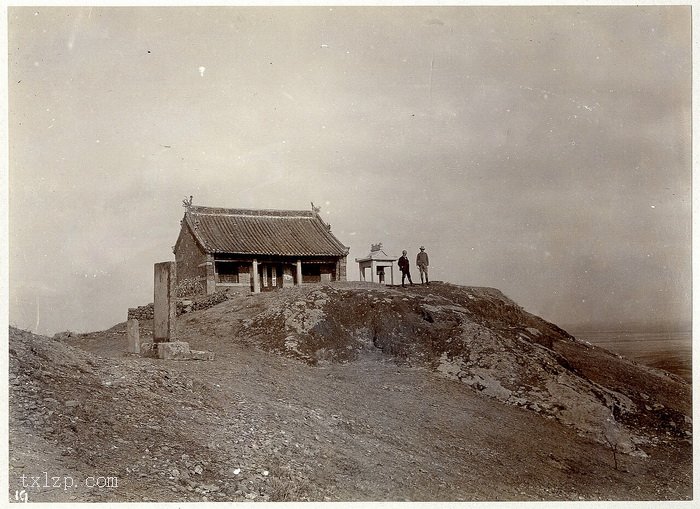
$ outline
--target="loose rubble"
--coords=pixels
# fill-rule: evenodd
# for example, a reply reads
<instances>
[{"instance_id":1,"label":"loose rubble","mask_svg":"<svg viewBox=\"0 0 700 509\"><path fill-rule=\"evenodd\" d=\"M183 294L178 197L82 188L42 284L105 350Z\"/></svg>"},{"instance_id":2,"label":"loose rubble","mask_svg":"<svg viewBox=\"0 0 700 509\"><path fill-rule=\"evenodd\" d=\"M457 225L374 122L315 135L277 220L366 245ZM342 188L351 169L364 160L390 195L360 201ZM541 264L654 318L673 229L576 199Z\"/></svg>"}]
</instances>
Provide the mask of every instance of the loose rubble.
<instances>
[{"instance_id":1,"label":"loose rubble","mask_svg":"<svg viewBox=\"0 0 700 509\"><path fill-rule=\"evenodd\" d=\"M77 486L73 491L28 489L30 501L142 502L415 500L420 501L499 500L679 500L692 498L692 426L689 384L578 341L559 328L523 311L497 291L435 284L403 290L368 284L341 284L296 288L275 293L229 295L217 305L180 315L177 335L192 351L216 352L210 362L186 362L127 354L126 323L102 332L47 338L10 328L9 349L10 494L13 498L21 475L67 471L77 478L97 474L119 477L119 487L98 490ZM140 323L142 338L150 337L148 320ZM605 442L614 437L615 451Z\"/></svg>"}]
</instances>

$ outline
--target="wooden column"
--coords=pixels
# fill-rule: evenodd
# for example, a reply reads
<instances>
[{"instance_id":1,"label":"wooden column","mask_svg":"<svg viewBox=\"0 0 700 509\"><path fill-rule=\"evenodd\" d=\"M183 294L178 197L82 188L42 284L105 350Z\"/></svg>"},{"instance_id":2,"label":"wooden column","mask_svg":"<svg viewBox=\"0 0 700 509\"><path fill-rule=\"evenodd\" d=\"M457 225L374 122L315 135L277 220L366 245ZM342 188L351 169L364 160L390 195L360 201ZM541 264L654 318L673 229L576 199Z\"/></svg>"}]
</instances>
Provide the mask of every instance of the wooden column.
<instances>
[{"instance_id":1,"label":"wooden column","mask_svg":"<svg viewBox=\"0 0 700 509\"><path fill-rule=\"evenodd\" d=\"M293 286L293 282L294 278L293 276L292 269L289 265L285 264L283 270L283 278L282 287L284 288L288 288Z\"/></svg>"},{"instance_id":2,"label":"wooden column","mask_svg":"<svg viewBox=\"0 0 700 509\"><path fill-rule=\"evenodd\" d=\"M391 284L393 287L394 283L394 276L393 263L392 261L391 270Z\"/></svg>"},{"instance_id":3,"label":"wooden column","mask_svg":"<svg viewBox=\"0 0 700 509\"><path fill-rule=\"evenodd\" d=\"M296 284L297 286L302 284L302 269L301 260L297 260L296 267Z\"/></svg>"},{"instance_id":4,"label":"wooden column","mask_svg":"<svg viewBox=\"0 0 700 509\"><path fill-rule=\"evenodd\" d=\"M212 255L207 255L207 261L205 262L206 280L206 291L207 295L215 293L216 289L216 279L215 264L214 259Z\"/></svg>"},{"instance_id":5,"label":"wooden column","mask_svg":"<svg viewBox=\"0 0 700 509\"><path fill-rule=\"evenodd\" d=\"M252 265L253 290L254 293L259 293L260 291L260 281L258 271L258 264L257 260L253 260Z\"/></svg>"},{"instance_id":6,"label":"wooden column","mask_svg":"<svg viewBox=\"0 0 700 509\"><path fill-rule=\"evenodd\" d=\"M371 282L374 282L374 278L376 270L376 262L373 260L372 259L371 266Z\"/></svg>"}]
</instances>

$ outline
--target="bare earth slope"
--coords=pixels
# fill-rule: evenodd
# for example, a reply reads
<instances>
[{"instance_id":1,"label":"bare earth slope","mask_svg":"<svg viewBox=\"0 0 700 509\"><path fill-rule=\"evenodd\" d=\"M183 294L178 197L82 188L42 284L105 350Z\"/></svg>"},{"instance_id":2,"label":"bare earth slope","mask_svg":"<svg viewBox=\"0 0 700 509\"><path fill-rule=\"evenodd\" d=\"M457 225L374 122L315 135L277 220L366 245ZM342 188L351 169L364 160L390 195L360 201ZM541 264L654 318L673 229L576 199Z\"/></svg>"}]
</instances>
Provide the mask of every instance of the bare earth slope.
<instances>
[{"instance_id":1,"label":"bare earth slope","mask_svg":"<svg viewBox=\"0 0 700 509\"><path fill-rule=\"evenodd\" d=\"M636 364L579 341L557 327L527 313L496 290L435 283L403 289L350 283L289 289L275 293L234 295L220 305L178 317L178 337L195 348L216 351L214 362L177 362L127 356L124 325L59 341L10 329L10 489L12 498L22 476L72 476L76 488L27 487L30 500L60 501L313 500L684 500L692 497L690 385L677 377ZM118 487L90 488L82 481L91 476L118 477ZM141 335L148 337L150 324L144 322Z\"/></svg>"}]
</instances>

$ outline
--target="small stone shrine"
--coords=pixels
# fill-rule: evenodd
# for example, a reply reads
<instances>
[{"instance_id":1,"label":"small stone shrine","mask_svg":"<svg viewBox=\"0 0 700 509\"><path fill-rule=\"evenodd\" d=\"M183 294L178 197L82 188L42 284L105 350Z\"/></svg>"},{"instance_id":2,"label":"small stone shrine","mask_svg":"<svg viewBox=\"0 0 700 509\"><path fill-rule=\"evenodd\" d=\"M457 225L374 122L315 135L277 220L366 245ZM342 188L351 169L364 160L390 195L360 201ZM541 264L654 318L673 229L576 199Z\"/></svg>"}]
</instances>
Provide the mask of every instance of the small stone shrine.
<instances>
[{"instance_id":1,"label":"small stone shrine","mask_svg":"<svg viewBox=\"0 0 700 509\"><path fill-rule=\"evenodd\" d=\"M359 264L360 276L360 281L366 281L365 269L370 268L370 281L386 285L385 274L388 267L390 272L390 284L394 285L394 264L398 259L398 257L387 255L382 249L382 243L372 244L370 253L365 258L356 258L355 261Z\"/></svg>"}]
</instances>

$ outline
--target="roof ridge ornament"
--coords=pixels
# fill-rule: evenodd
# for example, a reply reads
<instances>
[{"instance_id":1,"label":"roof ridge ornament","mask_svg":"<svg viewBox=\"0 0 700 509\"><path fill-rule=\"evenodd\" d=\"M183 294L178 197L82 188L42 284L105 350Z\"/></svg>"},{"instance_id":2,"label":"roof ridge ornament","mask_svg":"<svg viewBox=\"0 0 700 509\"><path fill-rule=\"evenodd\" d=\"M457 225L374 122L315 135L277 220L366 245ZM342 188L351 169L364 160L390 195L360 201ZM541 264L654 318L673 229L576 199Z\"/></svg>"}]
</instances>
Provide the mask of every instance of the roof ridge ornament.
<instances>
[{"instance_id":1,"label":"roof ridge ornament","mask_svg":"<svg viewBox=\"0 0 700 509\"><path fill-rule=\"evenodd\" d=\"M376 252L381 250L382 248L382 244L381 242L377 244L371 244L371 252Z\"/></svg>"},{"instance_id":2,"label":"roof ridge ornament","mask_svg":"<svg viewBox=\"0 0 700 509\"><path fill-rule=\"evenodd\" d=\"M185 197L182 202L182 206L184 207L189 211L192 206L193 198L192 194L191 196L190 194L189 200Z\"/></svg>"},{"instance_id":3,"label":"roof ridge ornament","mask_svg":"<svg viewBox=\"0 0 700 509\"><path fill-rule=\"evenodd\" d=\"M311 202L311 205L312 211L316 214L320 213L321 207L317 206L315 206L313 202Z\"/></svg>"}]
</instances>

